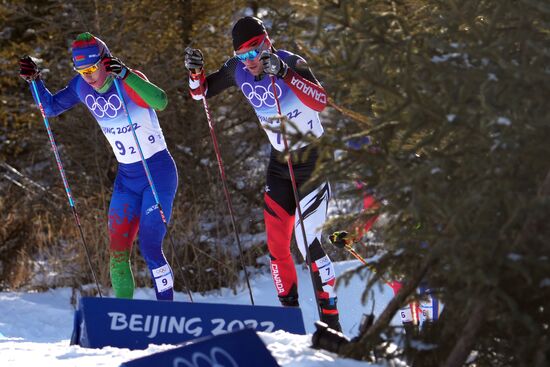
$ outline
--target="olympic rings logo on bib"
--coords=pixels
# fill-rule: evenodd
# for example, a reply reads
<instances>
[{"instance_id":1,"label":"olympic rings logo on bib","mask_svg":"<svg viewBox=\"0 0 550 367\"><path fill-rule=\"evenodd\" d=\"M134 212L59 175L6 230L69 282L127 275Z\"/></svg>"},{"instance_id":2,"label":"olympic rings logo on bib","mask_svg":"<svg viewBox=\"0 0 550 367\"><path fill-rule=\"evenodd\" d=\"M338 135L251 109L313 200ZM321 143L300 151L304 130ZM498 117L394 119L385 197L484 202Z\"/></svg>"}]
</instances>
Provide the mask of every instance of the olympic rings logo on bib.
<instances>
[{"instance_id":1,"label":"olympic rings logo on bib","mask_svg":"<svg viewBox=\"0 0 550 367\"><path fill-rule=\"evenodd\" d=\"M85 102L87 106L97 117L101 118L105 116L112 118L116 117L118 112L123 106L121 101L118 95L114 94L110 95L107 100L101 96L96 99L92 94L88 94L85 99Z\"/></svg>"},{"instance_id":2,"label":"olympic rings logo on bib","mask_svg":"<svg viewBox=\"0 0 550 367\"><path fill-rule=\"evenodd\" d=\"M219 347L213 347L208 355L200 352L196 352L191 356L192 361L188 361L187 359L180 357L176 358L173 362L173 367L238 367L238 365L228 352L223 349Z\"/></svg>"},{"instance_id":3,"label":"olympic rings logo on bib","mask_svg":"<svg viewBox=\"0 0 550 367\"><path fill-rule=\"evenodd\" d=\"M273 93L272 85L270 84L267 88L261 85L253 87L250 83L244 82L241 87L242 92L254 107L259 108L264 105L267 107L275 107L276 105L275 97ZM282 90L279 85L275 84L276 86L277 98L280 98L282 94Z\"/></svg>"}]
</instances>

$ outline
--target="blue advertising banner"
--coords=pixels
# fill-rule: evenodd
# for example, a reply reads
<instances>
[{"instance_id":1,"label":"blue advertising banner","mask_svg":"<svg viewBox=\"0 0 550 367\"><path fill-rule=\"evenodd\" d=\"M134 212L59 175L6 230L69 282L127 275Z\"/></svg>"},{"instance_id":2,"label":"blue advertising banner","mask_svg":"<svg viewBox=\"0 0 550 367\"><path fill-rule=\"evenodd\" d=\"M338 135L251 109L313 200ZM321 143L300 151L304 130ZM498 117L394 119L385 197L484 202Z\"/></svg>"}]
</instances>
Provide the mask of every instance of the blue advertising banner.
<instances>
[{"instance_id":1,"label":"blue advertising banner","mask_svg":"<svg viewBox=\"0 0 550 367\"><path fill-rule=\"evenodd\" d=\"M257 331L268 332L282 330L296 334L306 334L300 308L202 303L174 302L109 298L94 298L86 297L80 299L79 306L75 314L74 327L71 343L90 348L100 348L107 346L135 349L145 349L150 344L176 344L206 336L214 336L246 328L251 328Z\"/></svg>"},{"instance_id":2,"label":"blue advertising banner","mask_svg":"<svg viewBox=\"0 0 550 367\"><path fill-rule=\"evenodd\" d=\"M213 337L208 337L195 340L186 345L169 350L123 363L120 367L240 367L278 367L279 365L258 336L251 328L238 331Z\"/></svg>"}]
</instances>

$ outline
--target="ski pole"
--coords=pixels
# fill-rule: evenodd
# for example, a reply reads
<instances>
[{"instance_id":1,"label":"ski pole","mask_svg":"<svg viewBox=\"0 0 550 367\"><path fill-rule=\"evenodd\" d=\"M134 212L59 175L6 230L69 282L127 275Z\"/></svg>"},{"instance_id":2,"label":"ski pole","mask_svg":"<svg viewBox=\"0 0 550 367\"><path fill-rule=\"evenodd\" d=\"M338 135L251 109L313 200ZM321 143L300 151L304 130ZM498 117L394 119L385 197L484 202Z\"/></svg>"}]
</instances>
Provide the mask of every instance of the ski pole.
<instances>
[{"instance_id":1,"label":"ski pole","mask_svg":"<svg viewBox=\"0 0 550 367\"><path fill-rule=\"evenodd\" d=\"M300 204L300 200L297 187L295 176L294 174L292 161L284 126L284 118L282 118L280 103L277 95L276 88L275 77L270 75L273 93L281 126L281 134L284 145L285 152L287 153L287 163L293 191L294 198L300 224L306 255L306 263L308 266L314 293L317 305L317 309L320 319L321 317L320 300L315 287L315 282L312 267L312 261L306 234L304 222Z\"/></svg>"},{"instance_id":2,"label":"ski pole","mask_svg":"<svg viewBox=\"0 0 550 367\"><path fill-rule=\"evenodd\" d=\"M348 238L348 231L337 231L329 236L329 242L339 249L345 249L365 265L369 265L364 258L355 251L352 247L352 240Z\"/></svg>"},{"instance_id":3,"label":"ski pole","mask_svg":"<svg viewBox=\"0 0 550 367\"><path fill-rule=\"evenodd\" d=\"M114 78L114 82L118 96L120 99L130 127L138 151L153 195L157 206L158 206L159 212L169 238L173 253L176 254L175 245L168 227L168 223L159 198L147 163L143 153L128 110L120 87L118 78ZM194 302L189 288L186 283L185 276L177 256L175 256L176 265L180 269L183 285L186 290L191 302Z\"/></svg>"},{"instance_id":4,"label":"ski pole","mask_svg":"<svg viewBox=\"0 0 550 367\"><path fill-rule=\"evenodd\" d=\"M226 200L236 241L239 249L241 265L243 268L247 285L249 292L251 304L255 305L249 280L249 276L244 261L242 247L236 225L234 212L230 195L227 185L225 172L217 139L211 118L208 105L204 91L204 89L201 81L199 79L199 84L204 108L213 144L216 156L224 193Z\"/></svg>"},{"instance_id":5,"label":"ski pole","mask_svg":"<svg viewBox=\"0 0 550 367\"><path fill-rule=\"evenodd\" d=\"M329 236L329 241L336 247L340 249L344 249L347 251L357 259L371 271L374 273L378 273L379 272L358 253L352 248L352 240L347 238L348 232L344 231L338 231L333 233L333 234ZM381 277L380 279L383 281L393 289L394 287L394 282L390 282L385 279Z\"/></svg>"},{"instance_id":6,"label":"ski pole","mask_svg":"<svg viewBox=\"0 0 550 367\"><path fill-rule=\"evenodd\" d=\"M79 230L82 242L89 267L96 285L96 287L99 295L102 299L102 295L98 280L92 265L88 248L80 221L68 182L65 173L54 137L47 117L40 99L35 80L31 81L33 91L45 125L48 135L52 150L54 154L59 172L61 176L70 206L77 226Z\"/></svg>"},{"instance_id":7,"label":"ski pole","mask_svg":"<svg viewBox=\"0 0 550 367\"><path fill-rule=\"evenodd\" d=\"M365 265L369 266L369 265L364 258L360 255L352 248L348 245L344 247L346 248L345 249L357 259L359 260Z\"/></svg>"}]
</instances>

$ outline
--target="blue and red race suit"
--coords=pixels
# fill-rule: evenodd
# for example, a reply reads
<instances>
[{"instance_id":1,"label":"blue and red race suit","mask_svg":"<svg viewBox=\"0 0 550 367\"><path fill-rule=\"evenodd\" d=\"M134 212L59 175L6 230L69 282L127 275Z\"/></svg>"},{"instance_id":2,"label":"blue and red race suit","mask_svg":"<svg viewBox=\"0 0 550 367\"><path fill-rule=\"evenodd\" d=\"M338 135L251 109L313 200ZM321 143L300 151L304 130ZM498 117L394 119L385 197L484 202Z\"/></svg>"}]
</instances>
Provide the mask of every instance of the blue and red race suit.
<instances>
[{"instance_id":1,"label":"blue and red race suit","mask_svg":"<svg viewBox=\"0 0 550 367\"><path fill-rule=\"evenodd\" d=\"M77 74L65 88L54 94L50 93L41 80L37 82L38 93L47 116L56 116L71 108L78 103L83 103L98 123L103 133L109 142L119 163L109 210L109 221L111 268L111 278L116 297L133 298L134 284L129 262L132 244L138 231L140 248L154 281L157 299L169 300L173 299L173 273L162 251L162 242L166 232L146 175L124 108L113 83L106 92L100 93L90 86L81 76ZM148 105L136 90L131 87L129 81L136 78L147 80L145 76L137 71L132 71L126 80L122 81L122 93L144 156L148 164L164 212L169 220L178 183L177 171L175 163L167 149L155 110Z\"/></svg>"}]
</instances>

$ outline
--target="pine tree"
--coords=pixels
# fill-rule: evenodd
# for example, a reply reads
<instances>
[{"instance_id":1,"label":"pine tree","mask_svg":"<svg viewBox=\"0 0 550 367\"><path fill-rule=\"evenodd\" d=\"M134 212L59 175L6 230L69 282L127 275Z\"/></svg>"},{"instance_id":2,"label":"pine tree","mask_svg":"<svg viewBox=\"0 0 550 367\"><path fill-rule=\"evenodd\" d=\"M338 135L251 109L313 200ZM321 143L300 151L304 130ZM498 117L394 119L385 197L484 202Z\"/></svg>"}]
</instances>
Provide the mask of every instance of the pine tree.
<instances>
[{"instance_id":1,"label":"pine tree","mask_svg":"<svg viewBox=\"0 0 550 367\"><path fill-rule=\"evenodd\" d=\"M335 111L323 143L325 147L348 150L345 143L354 137L370 136L374 144L357 151L349 151L343 158L323 168L334 182L366 181L382 204L379 211L390 219L381 230L386 252L378 263L379 275L401 276L408 282L405 290L410 294L422 279L435 289L445 305L441 320L430 333L424 332L423 340L437 341L435 350L421 352L410 349L405 352L420 366L462 366L471 356L477 365L541 366L548 364L548 308L544 301L548 296L549 214L550 154L547 98L550 94L548 72L548 9L535 2L487 1L350 1L328 2L314 8L319 16L317 30L312 40L318 53L315 62L325 66L327 87L336 104L351 110L354 114ZM385 313L357 344L347 350L348 356L365 359L378 344L383 331L388 332L390 318L401 304L392 302ZM360 214L346 222L351 226Z\"/></svg>"}]
</instances>

